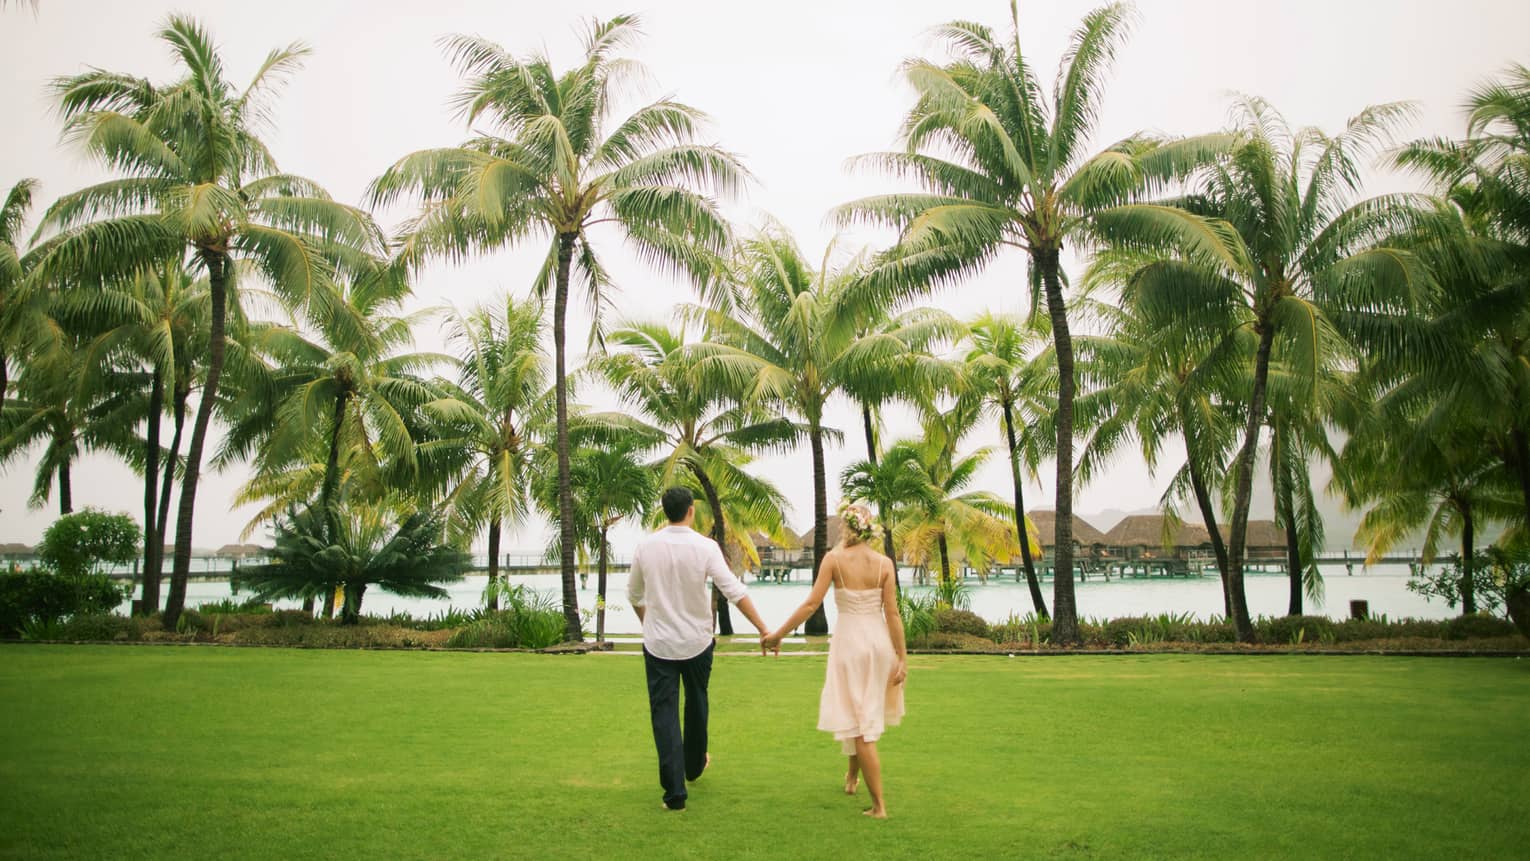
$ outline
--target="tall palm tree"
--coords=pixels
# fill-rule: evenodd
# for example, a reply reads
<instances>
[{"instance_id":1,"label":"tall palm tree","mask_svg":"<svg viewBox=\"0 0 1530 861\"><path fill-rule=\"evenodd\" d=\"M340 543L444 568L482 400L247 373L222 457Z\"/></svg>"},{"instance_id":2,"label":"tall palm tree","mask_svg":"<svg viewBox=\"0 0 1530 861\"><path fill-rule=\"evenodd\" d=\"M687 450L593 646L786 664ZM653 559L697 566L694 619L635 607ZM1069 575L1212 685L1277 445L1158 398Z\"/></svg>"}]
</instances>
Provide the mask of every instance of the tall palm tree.
<instances>
[{"instance_id":1,"label":"tall palm tree","mask_svg":"<svg viewBox=\"0 0 1530 861\"><path fill-rule=\"evenodd\" d=\"M704 355L699 368L703 375L717 375L729 390L739 392L745 403L774 405L799 417L810 445L814 487L814 571L818 569L827 550L827 481L823 444L840 433L824 425L825 409L831 399L868 367L892 363L909 354L910 342L894 334L862 334L864 295L857 290L862 274L855 266L832 268L827 261L815 271L786 230L774 223L739 245L731 277L736 290L733 308L689 306L683 313L705 322L712 340L696 349ZM808 634L827 634L827 620L821 605L805 623Z\"/></svg>"},{"instance_id":2,"label":"tall palm tree","mask_svg":"<svg viewBox=\"0 0 1530 861\"><path fill-rule=\"evenodd\" d=\"M10 362L20 357L28 328L29 311L33 305L25 287L26 268L23 263L21 232L39 182L34 179L23 179L11 187L0 206L0 410L8 390Z\"/></svg>"},{"instance_id":3,"label":"tall palm tree","mask_svg":"<svg viewBox=\"0 0 1530 861\"><path fill-rule=\"evenodd\" d=\"M868 290L909 294L973 276L1007 248L1022 250L1029 257L1031 307L1036 310L1045 294L1058 370L1056 438L1057 575L1054 580L1054 643L1077 641L1077 617L1072 575L1072 523L1074 356L1059 256L1066 242L1086 242L1099 214L1117 209L1149 180L1174 177L1223 143L1221 137L1164 143L1133 137L1090 156L1089 139L1099 117L1104 77L1124 38L1130 10L1126 4L1105 5L1086 15L1064 55L1050 102L1020 48L1018 11L1011 3L1012 39L1002 40L984 25L956 20L936 30L956 59L948 64L922 59L907 61L902 70L918 97L901 130L904 151L862 156L861 163L916 180L925 191L866 198L840 207L840 220L890 225L901 235L867 284Z\"/></svg>"},{"instance_id":4,"label":"tall palm tree","mask_svg":"<svg viewBox=\"0 0 1530 861\"><path fill-rule=\"evenodd\" d=\"M179 61L184 76L168 85L98 69L52 83L69 137L121 176L62 197L46 212L43 231L60 231L47 242L37 265L40 278L87 285L96 279L130 273L187 252L208 276L211 310L205 378L183 469L171 585L163 622L173 628L183 608L190 558L195 500L206 438L224 365L228 286L236 261L245 261L293 304L329 305L328 281L336 267L347 268L356 249L381 251L382 236L365 212L334 202L315 182L280 172L258 133L269 117L266 101L277 82L295 70L308 50L299 43L270 53L244 89L230 83L218 51L206 30L189 18L172 15L158 34Z\"/></svg>"},{"instance_id":5,"label":"tall palm tree","mask_svg":"<svg viewBox=\"0 0 1530 861\"><path fill-rule=\"evenodd\" d=\"M1041 349L1046 333L1044 329L1008 315L985 313L966 325L971 348L964 358L969 377L989 403L999 408L1006 438L1014 501L1016 538L1019 545L1025 575L1036 615L1045 619L1049 614L1036 572L1029 537L1035 528L1027 522L1023 495L1022 458L1033 469L1039 458L1029 430L1030 419L1050 413L1053 406L1042 393L1055 387L1055 367Z\"/></svg>"},{"instance_id":6,"label":"tall palm tree","mask_svg":"<svg viewBox=\"0 0 1530 861\"><path fill-rule=\"evenodd\" d=\"M636 414L592 414L583 420L593 428L603 425L643 438L659 458L655 465L661 486L679 483L687 473L698 484L705 502L711 536L727 554L729 547L727 510L718 487L720 482L753 502L773 499L773 487L741 469L749 454L783 450L802 437L803 427L767 412L749 400L742 388L705 374L704 362L711 353L709 346L687 343L684 329L652 323L635 323L614 330L607 336L608 353L591 358L589 365ZM725 599L713 589L719 632L732 634L731 619Z\"/></svg>"},{"instance_id":7,"label":"tall palm tree","mask_svg":"<svg viewBox=\"0 0 1530 861\"><path fill-rule=\"evenodd\" d=\"M705 115L667 97L643 106L619 122L613 122L611 94L631 81L642 67L618 53L638 35L638 18L625 15L591 25L585 36L585 57L579 65L559 75L545 54L519 59L482 38L459 36L446 40L447 49L468 83L454 101L469 127L491 129L457 147L417 152L402 158L373 183L368 197L382 205L407 194L422 199L421 213L406 226L399 254L412 266L437 256L456 259L538 238L552 239L536 288L552 291L559 524L566 637L577 640L580 628L574 573L574 531L569 464L566 319L570 281L576 270L595 303L609 279L591 241L590 229L606 223L618 229L644 260L705 285L714 276L714 260L729 243L729 230L709 193L732 194L747 176L735 157L719 148L694 142Z\"/></svg>"},{"instance_id":8,"label":"tall palm tree","mask_svg":"<svg viewBox=\"0 0 1530 861\"><path fill-rule=\"evenodd\" d=\"M1091 481L1123 445L1135 440L1146 464L1155 470L1169 438L1178 434L1184 445L1185 462L1168 483L1162 499L1163 508L1177 516L1176 502L1188 496L1208 530L1222 585L1225 617L1233 617L1228 556L1214 490L1219 487L1236 439L1240 393L1246 389L1253 344L1240 324L1248 318L1242 307L1201 305L1193 295L1180 304L1170 302L1176 284L1171 275L1184 262L1171 254L1147 256L1107 248L1096 255L1083 280L1084 291L1116 290L1118 302L1100 303L1094 309L1104 325L1104 334L1080 338L1081 374L1089 390L1076 404L1078 422L1089 431L1078 468L1081 481ZM1227 331L1245 334L1227 338Z\"/></svg>"},{"instance_id":9,"label":"tall palm tree","mask_svg":"<svg viewBox=\"0 0 1530 861\"><path fill-rule=\"evenodd\" d=\"M209 314L207 280L196 278L178 257L137 272L121 283L106 283L101 289L65 291L52 299L56 316L69 327L81 331L101 331L104 349L120 355L124 368L145 368L145 428L142 457L135 460L144 477L144 539L142 608L145 615L158 610L169 497L178 460L186 406L195 372L194 359L205 347L205 321ZM168 409L173 418L173 440L168 451L162 447L162 420Z\"/></svg>"},{"instance_id":10,"label":"tall palm tree","mask_svg":"<svg viewBox=\"0 0 1530 861\"><path fill-rule=\"evenodd\" d=\"M491 585L498 581L502 529L520 524L529 515L537 447L543 445L552 419L545 354L541 345L544 310L539 300L505 298L501 304L482 306L469 313L451 312L447 322L448 341L459 363L456 382L437 381L443 395L423 406L436 425L435 438L421 444L420 458L425 464L438 461L437 452L460 465L455 471L430 466L421 470L450 476L450 484L444 491L446 504L454 512L447 531L467 540L487 525L488 577ZM498 593L490 589L491 610L498 607Z\"/></svg>"}]
</instances>

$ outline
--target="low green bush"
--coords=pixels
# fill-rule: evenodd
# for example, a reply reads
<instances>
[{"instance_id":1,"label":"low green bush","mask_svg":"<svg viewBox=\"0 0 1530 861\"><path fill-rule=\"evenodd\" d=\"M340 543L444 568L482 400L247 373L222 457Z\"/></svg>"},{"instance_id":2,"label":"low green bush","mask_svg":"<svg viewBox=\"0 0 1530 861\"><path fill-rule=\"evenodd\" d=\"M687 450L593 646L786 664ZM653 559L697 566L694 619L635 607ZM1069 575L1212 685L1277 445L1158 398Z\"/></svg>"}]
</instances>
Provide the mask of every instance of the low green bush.
<instances>
[{"instance_id":1,"label":"low green bush","mask_svg":"<svg viewBox=\"0 0 1530 861\"><path fill-rule=\"evenodd\" d=\"M563 613L544 608L526 607L514 607L501 611L489 611L454 632L445 643L452 648L521 648L538 649L550 647L562 641L565 629Z\"/></svg>"},{"instance_id":2,"label":"low green bush","mask_svg":"<svg viewBox=\"0 0 1530 861\"><path fill-rule=\"evenodd\" d=\"M988 639L991 635L990 626L982 617L968 610L948 608L935 610L935 631L941 633L958 633Z\"/></svg>"},{"instance_id":3,"label":"low green bush","mask_svg":"<svg viewBox=\"0 0 1530 861\"><path fill-rule=\"evenodd\" d=\"M229 641L239 644L312 648L409 648L438 647L444 644L447 632L426 632L386 625L357 626L340 624L335 621L313 621L305 625L272 625L247 628L233 633Z\"/></svg>"},{"instance_id":4,"label":"low green bush","mask_svg":"<svg viewBox=\"0 0 1530 861\"><path fill-rule=\"evenodd\" d=\"M1445 637L1454 640L1514 637L1518 632L1514 624L1508 620L1485 614L1463 615L1449 621L1446 626Z\"/></svg>"},{"instance_id":5,"label":"low green bush","mask_svg":"<svg viewBox=\"0 0 1530 861\"><path fill-rule=\"evenodd\" d=\"M1285 616L1269 618L1262 617L1254 622L1255 634L1258 642L1277 645L1288 644L1315 644L1334 641L1336 637L1336 623L1326 617L1301 615L1303 616Z\"/></svg>"},{"instance_id":6,"label":"low green bush","mask_svg":"<svg viewBox=\"0 0 1530 861\"><path fill-rule=\"evenodd\" d=\"M230 598L225 598L220 601L199 604L195 610L203 614L232 614L245 615L268 614L273 612L272 604L252 598L242 602L237 602Z\"/></svg>"},{"instance_id":7,"label":"low green bush","mask_svg":"<svg viewBox=\"0 0 1530 861\"><path fill-rule=\"evenodd\" d=\"M23 627L30 621L54 622L79 614L107 613L115 609L124 599L124 590L106 575L63 576L47 571L33 570L28 572L0 574L0 637L14 638L20 635Z\"/></svg>"},{"instance_id":8,"label":"low green bush","mask_svg":"<svg viewBox=\"0 0 1530 861\"><path fill-rule=\"evenodd\" d=\"M110 613L93 613L76 615L60 624L57 639L72 641L140 641L143 635L143 626L141 620Z\"/></svg>"}]
</instances>

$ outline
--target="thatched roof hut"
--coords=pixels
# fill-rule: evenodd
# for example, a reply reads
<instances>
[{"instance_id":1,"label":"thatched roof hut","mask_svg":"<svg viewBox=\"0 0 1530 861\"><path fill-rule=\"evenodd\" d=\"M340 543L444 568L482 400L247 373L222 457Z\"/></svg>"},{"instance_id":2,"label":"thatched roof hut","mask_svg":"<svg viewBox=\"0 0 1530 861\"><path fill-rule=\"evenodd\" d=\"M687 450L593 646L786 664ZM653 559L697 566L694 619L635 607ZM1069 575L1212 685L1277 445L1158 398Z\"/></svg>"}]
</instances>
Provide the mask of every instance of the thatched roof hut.
<instances>
[{"instance_id":1,"label":"thatched roof hut","mask_svg":"<svg viewBox=\"0 0 1530 861\"><path fill-rule=\"evenodd\" d=\"M1272 520L1248 520L1245 544L1247 554L1269 555L1283 555L1286 551L1286 539L1284 531ZM1228 537L1228 530L1224 528L1224 539Z\"/></svg>"},{"instance_id":2,"label":"thatched roof hut","mask_svg":"<svg viewBox=\"0 0 1530 861\"><path fill-rule=\"evenodd\" d=\"M242 559L252 557L263 557L269 554L269 549L256 544L226 544L215 551L213 555L219 558L227 558ZM171 550L173 554L173 545Z\"/></svg>"},{"instance_id":3,"label":"thatched roof hut","mask_svg":"<svg viewBox=\"0 0 1530 861\"><path fill-rule=\"evenodd\" d=\"M1169 525L1163 515L1131 515L1116 524L1106 535L1106 543L1111 549L1113 554L1131 558L1138 555L1155 556L1167 549L1179 555L1210 546L1210 533L1203 524L1182 522L1169 536L1169 541L1165 542L1165 530Z\"/></svg>"},{"instance_id":4,"label":"thatched roof hut","mask_svg":"<svg viewBox=\"0 0 1530 861\"><path fill-rule=\"evenodd\" d=\"M840 541L842 528L841 518L836 515L831 515L827 517L826 526L827 546L831 548L837 545ZM802 549L810 553L814 545L816 527L811 527L799 536Z\"/></svg>"},{"instance_id":5,"label":"thatched roof hut","mask_svg":"<svg viewBox=\"0 0 1530 861\"><path fill-rule=\"evenodd\" d=\"M1056 512L1052 510L1032 510L1027 515L1036 528L1043 548L1049 551L1055 546ZM1084 547L1107 544L1106 535L1074 513L1071 518L1074 544Z\"/></svg>"}]
</instances>

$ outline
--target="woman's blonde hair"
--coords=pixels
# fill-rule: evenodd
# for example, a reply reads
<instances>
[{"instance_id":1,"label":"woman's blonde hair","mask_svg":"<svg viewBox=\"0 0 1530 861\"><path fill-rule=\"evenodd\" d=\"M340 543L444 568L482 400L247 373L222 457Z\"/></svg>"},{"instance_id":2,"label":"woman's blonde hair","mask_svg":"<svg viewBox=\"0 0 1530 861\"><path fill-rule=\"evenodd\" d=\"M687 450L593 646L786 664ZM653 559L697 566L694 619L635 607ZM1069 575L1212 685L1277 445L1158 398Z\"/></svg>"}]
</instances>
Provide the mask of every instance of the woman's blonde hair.
<instances>
[{"instance_id":1,"label":"woman's blonde hair","mask_svg":"<svg viewBox=\"0 0 1530 861\"><path fill-rule=\"evenodd\" d=\"M841 544L847 547L866 542L871 542L880 538L881 530L869 508L865 505L848 500L842 500L838 508L838 515L841 521Z\"/></svg>"}]
</instances>

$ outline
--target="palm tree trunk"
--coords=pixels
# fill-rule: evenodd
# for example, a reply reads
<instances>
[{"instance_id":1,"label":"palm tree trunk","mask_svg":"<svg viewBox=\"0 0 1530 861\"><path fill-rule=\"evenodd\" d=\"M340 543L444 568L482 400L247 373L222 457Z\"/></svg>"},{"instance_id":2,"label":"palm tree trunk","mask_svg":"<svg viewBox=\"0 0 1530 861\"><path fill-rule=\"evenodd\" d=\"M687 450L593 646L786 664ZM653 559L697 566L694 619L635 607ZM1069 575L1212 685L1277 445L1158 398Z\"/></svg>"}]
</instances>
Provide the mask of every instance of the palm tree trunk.
<instances>
[{"instance_id":1,"label":"palm tree trunk","mask_svg":"<svg viewBox=\"0 0 1530 861\"><path fill-rule=\"evenodd\" d=\"M1048 619L1049 615L1035 570L1025 523L1025 514L1021 473L1019 462L1019 452L1014 427L1012 403L1007 400L1003 402L1003 414L1007 438L1012 477L1016 528L1021 550L1022 562L1034 609L1039 618Z\"/></svg>"},{"instance_id":2,"label":"palm tree trunk","mask_svg":"<svg viewBox=\"0 0 1530 861\"><path fill-rule=\"evenodd\" d=\"M71 464L66 460L57 467L57 479L59 490L60 512L61 516L72 513L72 493Z\"/></svg>"},{"instance_id":3,"label":"palm tree trunk","mask_svg":"<svg viewBox=\"0 0 1530 861\"><path fill-rule=\"evenodd\" d=\"M559 233L554 304L555 380L555 446L557 463L560 564L565 622L565 640L573 642L582 640L575 581L575 543L568 429L566 365L566 318L571 261L578 233Z\"/></svg>"},{"instance_id":4,"label":"palm tree trunk","mask_svg":"<svg viewBox=\"0 0 1530 861\"><path fill-rule=\"evenodd\" d=\"M1072 499L1073 464L1074 354L1059 274L1058 247L1042 247L1033 251L1033 265L1038 266L1044 284L1053 332L1054 348L1058 371L1058 402L1056 416L1056 479L1053 620L1051 640L1056 645L1075 645L1079 640L1073 573Z\"/></svg>"},{"instance_id":5,"label":"palm tree trunk","mask_svg":"<svg viewBox=\"0 0 1530 861\"><path fill-rule=\"evenodd\" d=\"M488 531L488 583L492 587L499 581L499 558L501 535L501 523L496 515L490 524ZM490 598L487 605L489 610L495 611L499 610L499 596L497 590L490 588Z\"/></svg>"},{"instance_id":6,"label":"palm tree trunk","mask_svg":"<svg viewBox=\"0 0 1530 861\"><path fill-rule=\"evenodd\" d=\"M809 438L812 457L814 488L814 533L812 578L816 580L827 552L827 508L825 467L822 429L817 418L809 421ZM821 603L806 621L804 629L806 634L812 636L828 635L826 613Z\"/></svg>"},{"instance_id":7,"label":"palm tree trunk","mask_svg":"<svg viewBox=\"0 0 1530 861\"><path fill-rule=\"evenodd\" d=\"M1273 324L1264 320L1259 326L1260 336L1256 357L1253 387L1245 429L1245 441L1236 461L1234 504L1229 551L1228 590L1232 605L1232 619L1239 641L1253 642L1254 634L1244 587L1244 572L1247 526L1251 498L1254 462L1265 405L1270 356L1275 332Z\"/></svg>"},{"instance_id":8,"label":"palm tree trunk","mask_svg":"<svg viewBox=\"0 0 1530 861\"><path fill-rule=\"evenodd\" d=\"M204 249L200 254L208 270L211 306L209 337L208 366L184 466L177 516L177 528L170 587L163 619L164 628L173 631L183 610L191 556L196 492L200 474L200 466L211 416L217 401L218 389L225 358L225 332L228 258L225 252Z\"/></svg>"},{"instance_id":9,"label":"palm tree trunk","mask_svg":"<svg viewBox=\"0 0 1530 861\"><path fill-rule=\"evenodd\" d=\"M1463 502L1458 505L1462 518L1462 578L1460 586L1463 614L1474 614L1477 610L1475 597L1474 562L1473 554L1474 548L1474 522L1470 503Z\"/></svg>"},{"instance_id":10,"label":"palm tree trunk","mask_svg":"<svg viewBox=\"0 0 1530 861\"><path fill-rule=\"evenodd\" d=\"M346 582L344 586L344 604L342 610L341 624L354 625L359 623L362 600L366 587L366 582L354 583Z\"/></svg>"},{"instance_id":11,"label":"palm tree trunk","mask_svg":"<svg viewBox=\"0 0 1530 861\"><path fill-rule=\"evenodd\" d=\"M691 463L690 468L700 484L712 514L712 537L727 560L728 556L726 537L726 525L720 500L715 486L700 465ZM720 591L712 584L711 589L718 634L731 637L734 633L728 603Z\"/></svg>"},{"instance_id":12,"label":"palm tree trunk","mask_svg":"<svg viewBox=\"0 0 1530 861\"><path fill-rule=\"evenodd\" d=\"M941 594L942 590L949 589L953 583L949 558L948 542L943 530L938 537L937 545L940 558L941 572L937 590L937 594Z\"/></svg>"},{"instance_id":13,"label":"palm tree trunk","mask_svg":"<svg viewBox=\"0 0 1530 861\"><path fill-rule=\"evenodd\" d=\"M898 561L895 550L891 527L885 515L886 506L880 500L876 504L878 521L881 523L883 531L883 551L892 563L894 572L895 593L901 593L901 585L899 581ZM862 415L869 462L875 467L878 463L878 455L873 416L870 406L862 403Z\"/></svg>"},{"instance_id":14,"label":"palm tree trunk","mask_svg":"<svg viewBox=\"0 0 1530 861\"><path fill-rule=\"evenodd\" d=\"M162 555L163 545L155 539L155 520L158 509L157 492L159 482L160 436L161 414L163 410L163 374L157 365L152 371L154 377L152 382L148 410L146 433L144 481L144 562L143 567L146 591L148 573L156 567L158 557ZM150 612L146 603L140 601L140 616Z\"/></svg>"},{"instance_id":15,"label":"palm tree trunk","mask_svg":"<svg viewBox=\"0 0 1530 861\"><path fill-rule=\"evenodd\" d=\"M1228 555L1216 517L1216 512L1202 474L1192 439L1193 432L1189 417L1185 416L1183 421L1187 456L1187 463L1192 491L1209 534L1218 567L1224 601L1224 618L1232 618L1232 607L1228 581Z\"/></svg>"},{"instance_id":16,"label":"palm tree trunk","mask_svg":"<svg viewBox=\"0 0 1530 861\"><path fill-rule=\"evenodd\" d=\"M1303 614L1302 553L1289 480L1283 479L1277 492L1281 498L1280 505L1283 515L1286 544L1289 586L1288 615L1297 616Z\"/></svg>"},{"instance_id":17,"label":"palm tree trunk","mask_svg":"<svg viewBox=\"0 0 1530 861\"><path fill-rule=\"evenodd\" d=\"M320 498L320 508L324 515L328 533L326 537L332 545L336 540L338 533L338 517L333 508L334 496L338 486L339 471L338 464L340 440L347 402L349 398L349 390L343 387L336 397L332 418L332 426Z\"/></svg>"},{"instance_id":18,"label":"palm tree trunk","mask_svg":"<svg viewBox=\"0 0 1530 861\"><path fill-rule=\"evenodd\" d=\"M175 472L185 421L186 406L190 393L190 383L185 381L177 381L173 397L173 435L161 481L157 517L152 526L153 538L157 551L151 564L145 571L142 602L146 614L151 614L159 610L163 561L164 541L168 524L169 511Z\"/></svg>"},{"instance_id":19,"label":"palm tree trunk","mask_svg":"<svg viewBox=\"0 0 1530 861\"><path fill-rule=\"evenodd\" d=\"M602 522L598 555L597 590L596 631L597 642L604 642L605 603L607 587L609 546L608 541L609 526Z\"/></svg>"}]
</instances>

